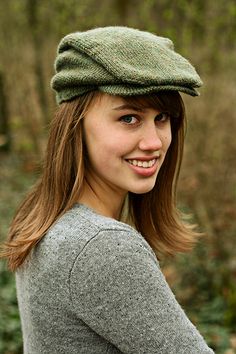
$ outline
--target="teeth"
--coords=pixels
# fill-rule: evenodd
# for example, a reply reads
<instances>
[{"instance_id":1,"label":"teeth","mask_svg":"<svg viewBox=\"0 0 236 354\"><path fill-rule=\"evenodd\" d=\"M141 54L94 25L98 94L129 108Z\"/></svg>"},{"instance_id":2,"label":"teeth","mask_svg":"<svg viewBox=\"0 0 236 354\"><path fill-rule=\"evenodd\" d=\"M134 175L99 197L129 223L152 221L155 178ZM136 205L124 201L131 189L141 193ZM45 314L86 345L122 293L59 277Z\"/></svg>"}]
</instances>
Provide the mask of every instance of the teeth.
<instances>
[{"instance_id":1,"label":"teeth","mask_svg":"<svg viewBox=\"0 0 236 354\"><path fill-rule=\"evenodd\" d=\"M155 163L156 159L155 159L148 161L132 160L128 160L129 163L135 166L146 168L148 168L152 167Z\"/></svg>"}]
</instances>

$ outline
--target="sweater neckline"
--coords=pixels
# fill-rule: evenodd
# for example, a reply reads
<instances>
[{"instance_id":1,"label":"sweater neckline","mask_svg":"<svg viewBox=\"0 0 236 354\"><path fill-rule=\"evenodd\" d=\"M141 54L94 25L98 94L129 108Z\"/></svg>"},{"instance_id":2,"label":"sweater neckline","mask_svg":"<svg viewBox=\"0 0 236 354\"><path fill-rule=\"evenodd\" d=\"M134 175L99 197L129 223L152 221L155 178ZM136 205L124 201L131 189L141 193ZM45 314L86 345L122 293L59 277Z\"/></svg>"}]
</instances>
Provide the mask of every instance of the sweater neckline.
<instances>
[{"instance_id":1,"label":"sweater neckline","mask_svg":"<svg viewBox=\"0 0 236 354\"><path fill-rule=\"evenodd\" d=\"M102 217L110 219L114 221L118 221L119 223L119 220L117 220L111 217L106 216L102 214L101 214L91 207L87 205L82 203L76 202L73 206L72 208L77 208L85 211L90 213L91 214Z\"/></svg>"}]
</instances>

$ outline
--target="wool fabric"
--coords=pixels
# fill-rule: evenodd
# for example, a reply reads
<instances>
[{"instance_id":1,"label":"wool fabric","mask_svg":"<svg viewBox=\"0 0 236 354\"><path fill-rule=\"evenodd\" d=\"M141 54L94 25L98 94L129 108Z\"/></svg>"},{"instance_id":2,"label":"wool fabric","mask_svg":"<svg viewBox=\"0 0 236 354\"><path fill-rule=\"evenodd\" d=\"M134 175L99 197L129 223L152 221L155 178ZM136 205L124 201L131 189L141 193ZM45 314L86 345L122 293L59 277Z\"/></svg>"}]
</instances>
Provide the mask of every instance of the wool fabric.
<instances>
[{"instance_id":1,"label":"wool fabric","mask_svg":"<svg viewBox=\"0 0 236 354\"><path fill-rule=\"evenodd\" d=\"M82 204L77 204L55 223L33 251L26 261L16 272L17 291L22 327L24 347L24 354L155 354L214 354L195 327L188 319L172 293L162 273L154 252L143 236L127 224L103 216Z\"/></svg>"},{"instance_id":2,"label":"wool fabric","mask_svg":"<svg viewBox=\"0 0 236 354\"><path fill-rule=\"evenodd\" d=\"M55 69L56 73L51 80L51 87L55 90L57 102L60 103L74 98L90 91L96 90L113 95L125 96L146 94L160 91L173 90L183 92L193 96L199 95L197 88L201 86L202 82L194 67L190 63L190 62L179 54L175 52L173 44L171 40L148 32L123 26L109 26L107 27L97 28L82 32L78 32L72 33L64 37L59 44L55 64Z\"/></svg>"}]
</instances>

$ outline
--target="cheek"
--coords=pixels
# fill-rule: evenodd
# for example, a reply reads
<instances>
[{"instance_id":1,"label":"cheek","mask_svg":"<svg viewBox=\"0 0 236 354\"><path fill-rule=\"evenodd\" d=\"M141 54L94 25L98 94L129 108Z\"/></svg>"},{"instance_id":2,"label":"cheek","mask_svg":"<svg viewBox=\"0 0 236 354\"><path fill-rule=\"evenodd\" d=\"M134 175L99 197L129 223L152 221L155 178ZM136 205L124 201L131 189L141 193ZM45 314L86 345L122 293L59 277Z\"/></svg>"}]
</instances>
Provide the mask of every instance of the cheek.
<instances>
[{"instance_id":1,"label":"cheek","mask_svg":"<svg viewBox=\"0 0 236 354\"><path fill-rule=\"evenodd\" d=\"M127 154L128 148L127 143L122 139L118 139L115 137L113 137L113 138L106 141L105 143L101 144L101 146L100 153L107 162L112 161L113 163L117 162L121 159Z\"/></svg>"},{"instance_id":2,"label":"cheek","mask_svg":"<svg viewBox=\"0 0 236 354\"><path fill-rule=\"evenodd\" d=\"M168 149L171 143L172 139L172 136L171 129L169 126L169 130L168 128L163 135L163 139L164 147L166 150Z\"/></svg>"},{"instance_id":3,"label":"cheek","mask_svg":"<svg viewBox=\"0 0 236 354\"><path fill-rule=\"evenodd\" d=\"M169 134L166 138L166 142L167 148L168 149L171 143L172 139L171 133L170 136Z\"/></svg>"},{"instance_id":4,"label":"cheek","mask_svg":"<svg viewBox=\"0 0 236 354\"><path fill-rule=\"evenodd\" d=\"M104 168L108 168L108 166L112 164L114 167L114 158L122 158L125 154L126 150L126 146L125 142L118 137L111 134L103 134L99 133L98 135L92 135L86 138L86 144L88 155L89 160L95 167L101 166Z\"/></svg>"}]
</instances>

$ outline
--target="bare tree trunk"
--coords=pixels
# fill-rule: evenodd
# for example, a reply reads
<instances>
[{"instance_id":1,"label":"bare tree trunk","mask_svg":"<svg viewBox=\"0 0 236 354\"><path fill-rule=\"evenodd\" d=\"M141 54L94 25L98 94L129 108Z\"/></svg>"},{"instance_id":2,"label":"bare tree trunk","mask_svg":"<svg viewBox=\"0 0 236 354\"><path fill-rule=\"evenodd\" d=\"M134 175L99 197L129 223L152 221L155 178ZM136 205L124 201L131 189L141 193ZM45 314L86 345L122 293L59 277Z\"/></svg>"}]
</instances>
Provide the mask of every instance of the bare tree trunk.
<instances>
[{"instance_id":1,"label":"bare tree trunk","mask_svg":"<svg viewBox=\"0 0 236 354\"><path fill-rule=\"evenodd\" d=\"M42 62L42 51L38 25L39 21L38 18L38 14L39 0L27 0L27 15L29 27L31 35L34 52L35 61L34 64L34 69L36 78L37 90L40 104L43 116L44 125L48 125L49 119L49 113L47 97L45 88L44 83L43 71Z\"/></svg>"},{"instance_id":2,"label":"bare tree trunk","mask_svg":"<svg viewBox=\"0 0 236 354\"><path fill-rule=\"evenodd\" d=\"M4 151L9 152L10 150L10 133L9 120L9 116L7 106L7 102L4 90L4 80L3 75L0 71L0 151Z\"/></svg>"},{"instance_id":3,"label":"bare tree trunk","mask_svg":"<svg viewBox=\"0 0 236 354\"><path fill-rule=\"evenodd\" d=\"M127 15L129 5L129 1L127 0L116 0L115 3L115 4L119 18L122 24L125 24L128 16Z\"/></svg>"}]
</instances>

